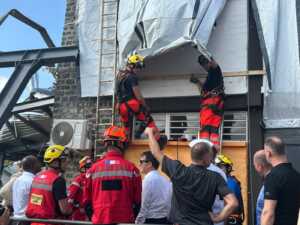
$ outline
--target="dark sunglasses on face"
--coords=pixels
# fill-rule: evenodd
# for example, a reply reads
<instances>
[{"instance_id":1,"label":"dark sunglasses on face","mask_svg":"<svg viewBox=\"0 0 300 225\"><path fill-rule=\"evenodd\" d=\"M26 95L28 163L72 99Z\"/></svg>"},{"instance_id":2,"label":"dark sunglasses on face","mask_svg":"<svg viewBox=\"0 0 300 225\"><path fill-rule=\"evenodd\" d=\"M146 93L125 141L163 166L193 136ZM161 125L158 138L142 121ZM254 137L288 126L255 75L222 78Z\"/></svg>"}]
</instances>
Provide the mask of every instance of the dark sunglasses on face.
<instances>
[{"instance_id":1,"label":"dark sunglasses on face","mask_svg":"<svg viewBox=\"0 0 300 225\"><path fill-rule=\"evenodd\" d=\"M147 160L139 160L139 163L142 164L143 163L147 163L149 161Z\"/></svg>"}]
</instances>

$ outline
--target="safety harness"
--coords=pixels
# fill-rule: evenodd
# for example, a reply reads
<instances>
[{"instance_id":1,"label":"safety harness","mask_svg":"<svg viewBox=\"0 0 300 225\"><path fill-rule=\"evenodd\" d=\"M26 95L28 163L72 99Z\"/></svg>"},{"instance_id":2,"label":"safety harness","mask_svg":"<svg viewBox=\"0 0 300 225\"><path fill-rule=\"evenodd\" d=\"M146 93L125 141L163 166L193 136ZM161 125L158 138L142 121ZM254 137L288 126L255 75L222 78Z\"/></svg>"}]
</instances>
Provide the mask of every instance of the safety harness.
<instances>
[{"instance_id":1,"label":"safety harness","mask_svg":"<svg viewBox=\"0 0 300 225\"><path fill-rule=\"evenodd\" d=\"M221 85L215 88L210 91L206 91L202 90L201 95L201 107L202 109L207 108L211 109L216 115L218 115L222 116L224 112L224 106L223 101L224 103L225 97L224 87L225 86Z\"/></svg>"},{"instance_id":2,"label":"safety harness","mask_svg":"<svg viewBox=\"0 0 300 225\"><path fill-rule=\"evenodd\" d=\"M148 110L142 105L140 105L140 110L136 112L133 111L128 104L128 101L135 98L135 97L130 94L128 94L128 90L126 88L125 83L128 78L130 71L126 70L122 71L120 71L117 76L117 89L116 94L118 103L120 104L124 103L125 104L129 114L129 118L133 118L134 115L137 115L142 112L143 113L144 113L147 120L140 123L136 133L140 134L141 133L142 133L147 126L152 122L153 122L153 119L149 114ZM129 121L129 124L133 123L131 122L133 121Z\"/></svg>"}]
</instances>

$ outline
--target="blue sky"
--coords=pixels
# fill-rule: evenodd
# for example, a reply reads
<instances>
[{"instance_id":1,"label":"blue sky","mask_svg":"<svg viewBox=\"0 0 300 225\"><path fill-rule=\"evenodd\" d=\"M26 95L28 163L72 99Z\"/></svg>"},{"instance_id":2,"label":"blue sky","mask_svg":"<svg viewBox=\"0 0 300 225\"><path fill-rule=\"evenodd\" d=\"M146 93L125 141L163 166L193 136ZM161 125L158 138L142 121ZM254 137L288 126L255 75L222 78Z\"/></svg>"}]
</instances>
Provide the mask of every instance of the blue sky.
<instances>
[{"instance_id":1,"label":"blue sky","mask_svg":"<svg viewBox=\"0 0 300 225\"><path fill-rule=\"evenodd\" d=\"M46 28L49 34L56 46L61 46L61 40L63 29L65 10L66 4L66 0L0 0L0 16L2 16L12 9L17 9L25 15ZM34 30L10 16L6 20L0 27L0 51L10 51L26 49L43 48L47 47L43 40L37 31ZM38 70L39 78L39 84L41 88L51 87L53 80L52 76L43 70ZM4 69L0 68L0 89L12 73L12 69Z\"/></svg>"}]
</instances>

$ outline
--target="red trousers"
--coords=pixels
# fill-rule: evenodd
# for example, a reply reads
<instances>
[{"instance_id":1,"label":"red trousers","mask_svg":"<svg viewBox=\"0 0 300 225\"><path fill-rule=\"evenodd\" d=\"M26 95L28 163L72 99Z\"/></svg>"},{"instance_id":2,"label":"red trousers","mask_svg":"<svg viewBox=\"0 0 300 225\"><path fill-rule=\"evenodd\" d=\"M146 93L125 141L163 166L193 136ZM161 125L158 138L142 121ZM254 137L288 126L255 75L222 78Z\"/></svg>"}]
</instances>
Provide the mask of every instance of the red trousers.
<instances>
[{"instance_id":1,"label":"red trousers","mask_svg":"<svg viewBox=\"0 0 300 225\"><path fill-rule=\"evenodd\" d=\"M155 128L157 129L156 125L152 117L147 109L136 99L132 99L126 102L120 103L119 108L119 112L121 121L126 130L130 138L131 136L132 131L131 133L133 117L134 115L137 121L143 122L140 128L139 133L140 135L144 131L146 127L150 127Z\"/></svg>"},{"instance_id":2,"label":"red trousers","mask_svg":"<svg viewBox=\"0 0 300 225\"><path fill-rule=\"evenodd\" d=\"M200 132L200 138L202 138L210 140L213 144L218 146L220 145L219 130L222 121L224 106L224 101L222 97L223 96L215 96L209 97L201 99L201 105L200 116L199 120L201 129Z\"/></svg>"}]
</instances>

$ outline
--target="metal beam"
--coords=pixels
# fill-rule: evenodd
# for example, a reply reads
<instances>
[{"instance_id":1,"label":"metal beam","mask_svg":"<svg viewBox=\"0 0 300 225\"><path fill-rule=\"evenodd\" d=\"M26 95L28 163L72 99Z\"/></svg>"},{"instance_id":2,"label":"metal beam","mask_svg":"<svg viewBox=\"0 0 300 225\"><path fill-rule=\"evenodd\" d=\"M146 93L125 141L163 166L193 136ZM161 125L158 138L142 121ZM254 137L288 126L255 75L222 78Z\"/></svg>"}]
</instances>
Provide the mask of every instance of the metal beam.
<instances>
[{"instance_id":1,"label":"metal beam","mask_svg":"<svg viewBox=\"0 0 300 225\"><path fill-rule=\"evenodd\" d=\"M37 61L36 63L32 64L22 64L18 65L12 75L8 81L0 94L0 127L4 126L3 125L8 119L11 115L11 111L25 88L28 82L32 76L40 67L41 66L39 62Z\"/></svg>"},{"instance_id":2,"label":"metal beam","mask_svg":"<svg viewBox=\"0 0 300 225\"><path fill-rule=\"evenodd\" d=\"M5 157L6 156L5 151L1 151L3 152L0 152L0 180L1 180L3 172L4 167L4 163ZM2 182L0 182L1 184L2 186Z\"/></svg>"},{"instance_id":3,"label":"metal beam","mask_svg":"<svg viewBox=\"0 0 300 225\"><path fill-rule=\"evenodd\" d=\"M27 125L31 127L35 130L42 134L43 135L48 138L50 135L51 134L47 131L41 126L37 123L29 119L23 118L25 117L18 115L20 114L14 114L16 118L20 120L26 124Z\"/></svg>"},{"instance_id":4,"label":"metal beam","mask_svg":"<svg viewBox=\"0 0 300 225\"><path fill-rule=\"evenodd\" d=\"M50 98L40 99L36 100L19 104L18 104L13 108L12 113L17 113L26 112L38 109L46 110L44 109L54 105L54 97L48 97ZM48 110L47 113L48 115Z\"/></svg>"},{"instance_id":5,"label":"metal beam","mask_svg":"<svg viewBox=\"0 0 300 225\"><path fill-rule=\"evenodd\" d=\"M32 151L36 150L37 152L42 148L45 146L42 142L40 143L36 143L28 144L27 148L26 149L24 145L17 145L11 146L8 144L0 144L0 154L4 148L7 155L7 156L12 155L12 156L16 153L27 151ZM19 154L16 154L16 158L17 156Z\"/></svg>"},{"instance_id":6,"label":"metal beam","mask_svg":"<svg viewBox=\"0 0 300 225\"><path fill-rule=\"evenodd\" d=\"M55 47L55 46L52 40L47 32L45 28L40 25L24 15L22 13L15 9L13 9L8 12L8 13L1 17L0 18L0 25L6 20L9 15L10 15L27 25L38 31L41 35L43 39L49 48L51 48Z\"/></svg>"},{"instance_id":7,"label":"metal beam","mask_svg":"<svg viewBox=\"0 0 300 225\"><path fill-rule=\"evenodd\" d=\"M38 219L34 218L20 217L10 217L10 220L15 221L25 222L42 223L60 224L77 225L92 225L92 222L88 221L67 220L57 219ZM117 223L117 225L132 225L134 224L124 223ZM157 224L160 225L166 225L164 224ZM142 224L137 224L140 225Z\"/></svg>"},{"instance_id":8,"label":"metal beam","mask_svg":"<svg viewBox=\"0 0 300 225\"><path fill-rule=\"evenodd\" d=\"M49 108L51 107L43 107L42 110L43 111L51 118L53 118L53 114L51 109Z\"/></svg>"},{"instance_id":9,"label":"metal beam","mask_svg":"<svg viewBox=\"0 0 300 225\"><path fill-rule=\"evenodd\" d=\"M0 129L7 120L8 120L11 115L12 110L33 74L43 65L50 63L75 62L77 61L79 52L78 48L75 46L70 47L55 48L47 49L43 49L24 51L6 52L8 53L0 53L0 67L2 66L6 67L11 65L17 65L12 75L8 81L0 94Z\"/></svg>"},{"instance_id":10,"label":"metal beam","mask_svg":"<svg viewBox=\"0 0 300 225\"><path fill-rule=\"evenodd\" d=\"M15 67L17 64L22 63L31 63L39 59L41 66L50 64L55 63L71 62L75 62L78 59L79 51L77 46L69 46L67 47L62 47L43 49L38 49L26 50L6 52L0 52L0 67Z\"/></svg>"},{"instance_id":11,"label":"metal beam","mask_svg":"<svg viewBox=\"0 0 300 225\"><path fill-rule=\"evenodd\" d=\"M17 142L18 142L25 147L26 150L28 150L27 143L24 142L22 138L18 136L17 132L18 131L14 129L14 128L8 120L6 123L6 125L7 127L12 135L13 135Z\"/></svg>"}]
</instances>

